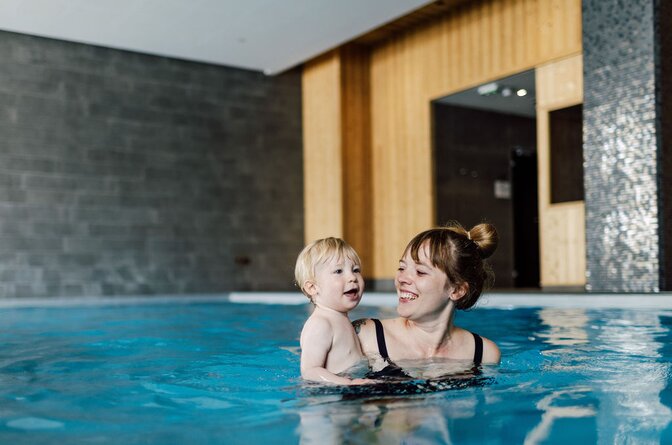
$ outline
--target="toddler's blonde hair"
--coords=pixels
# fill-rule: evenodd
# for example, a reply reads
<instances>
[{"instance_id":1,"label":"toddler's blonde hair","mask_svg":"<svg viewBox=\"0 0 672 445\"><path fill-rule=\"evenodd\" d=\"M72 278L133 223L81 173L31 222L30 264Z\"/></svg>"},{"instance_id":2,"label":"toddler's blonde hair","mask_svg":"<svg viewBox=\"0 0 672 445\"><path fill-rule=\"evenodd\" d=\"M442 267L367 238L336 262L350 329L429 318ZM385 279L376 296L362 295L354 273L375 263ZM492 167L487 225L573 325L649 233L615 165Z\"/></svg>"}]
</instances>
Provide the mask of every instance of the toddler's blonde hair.
<instances>
[{"instance_id":1,"label":"toddler's blonde hair","mask_svg":"<svg viewBox=\"0 0 672 445\"><path fill-rule=\"evenodd\" d=\"M305 290L306 281L315 280L315 270L316 266L330 260L332 257L344 258L348 259L361 268L361 261L356 251L346 242L342 239L333 237L326 237L328 238L319 239L307 245L299 254L296 262L295 271L295 283L308 298L311 298Z\"/></svg>"}]
</instances>

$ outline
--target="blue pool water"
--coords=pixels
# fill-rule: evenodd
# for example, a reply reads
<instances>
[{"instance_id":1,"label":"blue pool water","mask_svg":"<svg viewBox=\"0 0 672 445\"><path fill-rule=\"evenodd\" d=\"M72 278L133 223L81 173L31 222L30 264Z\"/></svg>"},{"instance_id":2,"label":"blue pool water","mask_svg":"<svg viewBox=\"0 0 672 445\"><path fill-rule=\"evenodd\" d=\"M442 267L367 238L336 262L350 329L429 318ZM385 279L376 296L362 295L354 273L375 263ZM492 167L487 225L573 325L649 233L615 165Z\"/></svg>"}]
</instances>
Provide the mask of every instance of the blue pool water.
<instances>
[{"instance_id":1,"label":"blue pool water","mask_svg":"<svg viewBox=\"0 0 672 445\"><path fill-rule=\"evenodd\" d=\"M457 315L457 324L497 341L503 352L501 365L483 367L484 384L413 394L362 394L347 398L338 391L320 391L299 382L298 335L309 310L308 306L215 303L84 307L1 309L0 319L0 444L237 444L298 443L339 444L344 443L465 444L672 443L672 333L672 310L522 309L479 309ZM394 308L359 307L352 318L394 316Z\"/></svg>"}]
</instances>

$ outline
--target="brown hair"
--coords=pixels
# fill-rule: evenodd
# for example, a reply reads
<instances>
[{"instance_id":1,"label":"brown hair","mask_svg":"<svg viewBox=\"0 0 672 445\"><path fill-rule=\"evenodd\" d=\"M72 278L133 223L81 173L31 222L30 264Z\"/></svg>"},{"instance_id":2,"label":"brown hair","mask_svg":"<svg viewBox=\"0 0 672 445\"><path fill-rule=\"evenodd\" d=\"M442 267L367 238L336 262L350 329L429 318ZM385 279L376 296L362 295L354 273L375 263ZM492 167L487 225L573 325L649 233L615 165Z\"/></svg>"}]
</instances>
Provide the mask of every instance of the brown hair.
<instances>
[{"instance_id":1,"label":"brown hair","mask_svg":"<svg viewBox=\"0 0 672 445\"><path fill-rule=\"evenodd\" d=\"M492 255L496 249L498 242L498 235L494 226L487 223L479 224L467 231L458 222L452 222L443 227L433 228L420 233L411 240L406 248L405 252L410 252L411 256L415 261L419 261L418 252L423 245L427 244L429 249L429 258L433 265L443 271L447 276L450 283L460 285L466 282L467 290L464 296L455 302L457 309L469 309L476 303L484 288L490 287L494 281L494 275L488 263L484 260Z\"/></svg>"}]
</instances>

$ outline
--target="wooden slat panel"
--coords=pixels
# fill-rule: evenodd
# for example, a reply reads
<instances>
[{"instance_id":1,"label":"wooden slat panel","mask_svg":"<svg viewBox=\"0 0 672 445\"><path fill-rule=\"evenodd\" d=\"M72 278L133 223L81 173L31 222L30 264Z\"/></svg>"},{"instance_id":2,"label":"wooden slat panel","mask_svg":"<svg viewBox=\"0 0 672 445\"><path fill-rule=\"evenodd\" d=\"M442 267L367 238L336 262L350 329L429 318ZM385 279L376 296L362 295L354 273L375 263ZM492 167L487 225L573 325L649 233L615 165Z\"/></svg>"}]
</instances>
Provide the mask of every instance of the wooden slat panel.
<instances>
[{"instance_id":1,"label":"wooden slat panel","mask_svg":"<svg viewBox=\"0 0 672 445\"><path fill-rule=\"evenodd\" d=\"M376 43L372 50L370 61L371 168L372 214L368 225L365 219L344 223L348 216L348 197L353 193L343 181L350 183L352 175L345 179L342 161L349 162L356 153L348 148L350 141L362 141L365 133L349 132L345 126L354 125L357 115L365 120L366 106L354 99L356 75L344 83L350 72L340 64L348 58L336 52L307 64L304 74L304 131L306 227L306 241L327 234L346 235L354 244L367 237L371 246L357 249L373 251L366 262L374 264L371 278L392 278L400 252L413 234L434 224L434 189L431 138L430 100L581 52L581 0L473 0L462 4L446 15L419 28L401 32ZM352 107L341 104L343 100L354 101ZM549 95L555 98L559 92L549 89ZM578 232L567 237L580 238ZM352 174L366 175L364 170Z\"/></svg>"},{"instance_id":2,"label":"wooden slat panel","mask_svg":"<svg viewBox=\"0 0 672 445\"><path fill-rule=\"evenodd\" d=\"M534 35L539 25L537 21L539 20L540 8L539 2L528 0L524 2L525 17L524 34L527 35ZM540 49L539 43L538 42L529 45L525 45L525 60L532 62L539 59Z\"/></svg>"},{"instance_id":3,"label":"wooden slat panel","mask_svg":"<svg viewBox=\"0 0 672 445\"><path fill-rule=\"evenodd\" d=\"M501 15L496 18L502 25L502 29L501 42L493 49L493 53L499 45L503 55L500 68L505 71L512 71L515 66L514 62L515 54L514 50L516 45L514 38L514 27L515 25L513 17L514 13L515 0L504 0L501 2L502 6ZM499 67L494 67L493 71L494 71ZM456 87L458 90L460 87Z\"/></svg>"},{"instance_id":4,"label":"wooden slat panel","mask_svg":"<svg viewBox=\"0 0 672 445\"><path fill-rule=\"evenodd\" d=\"M574 54L581 52L580 20L581 0L575 0L491 0L479 0L462 5L441 19L438 24L406 32L373 48L371 59L371 94L374 208L373 219L375 278L391 278L399 255L413 234L434 224L434 212L430 101L436 98ZM439 51L444 46L449 50Z\"/></svg>"},{"instance_id":5,"label":"wooden slat panel","mask_svg":"<svg viewBox=\"0 0 672 445\"><path fill-rule=\"evenodd\" d=\"M544 230L541 234L541 282L543 287L585 286L585 240L584 217L584 202L576 202L550 206L540 216L540 224L543 219Z\"/></svg>"},{"instance_id":6,"label":"wooden slat panel","mask_svg":"<svg viewBox=\"0 0 672 445\"><path fill-rule=\"evenodd\" d=\"M582 71L583 67L581 55L577 55L539 66L536 71L536 98L537 108L548 110L563 108L572 105L582 103L583 99L583 80Z\"/></svg>"},{"instance_id":7,"label":"wooden slat panel","mask_svg":"<svg viewBox=\"0 0 672 445\"><path fill-rule=\"evenodd\" d=\"M335 51L304 65L302 81L304 180L304 237L306 243L327 236L343 236L342 180L341 149L342 134L341 119L341 92L340 59L339 54Z\"/></svg>"},{"instance_id":8,"label":"wooden slat panel","mask_svg":"<svg viewBox=\"0 0 672 445\"><path fill-rule=\"evenodd\" d=\"M551 204L550 193L550 158L549 111L582 103L583 95L582 56L577 55L538 67L536 73L538 160L538 179L540 234L541 280L542 286L585 286L585 207L583 201L557 204Z\"/></svg>"},{"instance_id":9,"label":"wooden slat panel","mask_svg":"<svg viewBox=\"0 0 672 445\"><path fill-rule=\"evenodd\" d=\"M342 159L343 201L342 205L344 237L357 251L363 264L363 274L370 278L373 268L372 204L371 166L370 97L369 70L370 64L368 47L350 45L340 49L342 111Z\"/></svg>"}]
</instances>

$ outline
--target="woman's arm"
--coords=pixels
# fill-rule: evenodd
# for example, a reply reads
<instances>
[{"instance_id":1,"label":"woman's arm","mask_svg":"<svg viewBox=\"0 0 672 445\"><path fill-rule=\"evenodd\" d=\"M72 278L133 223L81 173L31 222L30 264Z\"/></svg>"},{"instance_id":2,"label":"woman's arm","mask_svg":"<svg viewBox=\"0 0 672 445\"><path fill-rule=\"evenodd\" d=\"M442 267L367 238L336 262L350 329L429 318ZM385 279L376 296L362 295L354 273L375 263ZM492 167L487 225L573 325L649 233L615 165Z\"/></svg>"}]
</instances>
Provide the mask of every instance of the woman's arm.
<instances>
[{"instance_id":1,"label":"woman's arm","mask_svg":"<svg viewBox=\"0 0 672 445\"><path fill-rule=\"evenodd\" d=\"M368 357L374 356L379 353L377 344L377 340L374 322L370 319L359 319L352 322L353 327L358 336L363 353Z\"/></svg>"},{"instance_id":2,"label":"woman's arm","mask_svg":"<svg viewBox=\"0 0 672 445\"><path fill-rule=\"evenodd\" d=\"M493 342L487 338L483 338L483 357L482 361L486 364L499 364L501 357L501 353L497 345Z\"/></svg>"}]
</instances>

